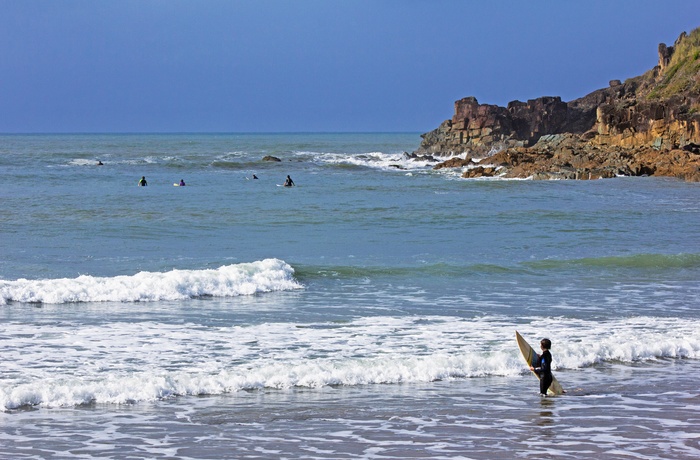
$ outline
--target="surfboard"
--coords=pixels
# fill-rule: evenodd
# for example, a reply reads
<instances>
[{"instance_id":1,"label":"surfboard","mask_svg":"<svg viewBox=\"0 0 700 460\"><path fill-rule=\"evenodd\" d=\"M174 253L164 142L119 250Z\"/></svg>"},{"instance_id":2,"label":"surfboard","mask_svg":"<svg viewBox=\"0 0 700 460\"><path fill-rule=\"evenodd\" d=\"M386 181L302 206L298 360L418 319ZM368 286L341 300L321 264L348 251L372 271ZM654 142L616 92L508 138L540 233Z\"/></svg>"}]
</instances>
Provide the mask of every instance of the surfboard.
<instances>
[{"instance_id":1,"label":"surfboard","mask_svg":"<svg viewBox=\"0 0 700 460\"><path fill-rule=\"evenodd\" d=\"M529 367L536 367L538 355L525 339L516 331L516 339L521 352ZM548 395L561 395L565 392L553 374L552 379L552 383L548 390ZM532 372L539 380L539 376L533 371Z\"/></svg>"}]
</instances>

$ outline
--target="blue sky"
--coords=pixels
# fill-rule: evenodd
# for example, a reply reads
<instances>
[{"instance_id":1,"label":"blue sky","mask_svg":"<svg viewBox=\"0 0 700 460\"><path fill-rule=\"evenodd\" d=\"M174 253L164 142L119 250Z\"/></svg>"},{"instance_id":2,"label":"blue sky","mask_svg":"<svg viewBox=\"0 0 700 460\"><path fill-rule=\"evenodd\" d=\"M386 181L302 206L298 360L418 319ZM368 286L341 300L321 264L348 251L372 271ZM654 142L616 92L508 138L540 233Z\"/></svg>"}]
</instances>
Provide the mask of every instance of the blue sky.
<instances>
[{"instance_id":1,"label":"blue sky","mask_svg":"<svg viewBox=\"0 0 700 460\"><path fill-rule=\"evenodd\" d=\"M429 131L452 115L454 100L473 95L482 103L500 104L556 94L567 101L608 85L609 80L636 76L656 65L658 43L672 44L681 32L700 27L700 0L469 1L465 0L206 0L192 1L170 0L0 0L0 132L194 132Z\"/></svg>"}]
</instances>

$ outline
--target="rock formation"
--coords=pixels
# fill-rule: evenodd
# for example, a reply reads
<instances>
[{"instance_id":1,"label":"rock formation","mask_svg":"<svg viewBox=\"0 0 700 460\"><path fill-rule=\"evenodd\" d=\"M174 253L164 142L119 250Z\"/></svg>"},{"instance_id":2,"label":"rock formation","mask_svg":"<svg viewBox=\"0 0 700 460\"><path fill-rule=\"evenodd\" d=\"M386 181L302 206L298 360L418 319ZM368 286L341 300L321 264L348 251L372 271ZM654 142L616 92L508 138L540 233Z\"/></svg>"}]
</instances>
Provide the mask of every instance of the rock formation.
<instances>
[{"instance_id":1,"label":"rock formation","mask_svg":"<svg viewBox=\"0 0 700 460\"><path fill-rule=\"evenodd\" d=\"M466 167L464 177L496 176L544 179L552 178L589 179L611 177L622 175L662 175L700 182L700 27L688 35L683 33L671 47L660 43L658 65L643 75L626 81L612 80L609 86L567 103L556 97L543 97L525 102L514 101L503 107L479 103L474 96L455 101L454 115L434 130L422 135L423 140L419 148L412 155L416 157L428 155L435 157L466 154L467 160L450 160L435 167Z\"/></svg>"},{"instance_id":2,"label":"rock formation","mask_svg":"<svg viewBox=\"0 0 700 460\"><path fill-rule=\"evenodd\" d=\"M275 162L280 162L283 161L279 158L274 156L268 155L267 155L262 158L262 161Z\"/></svg>"}]
</instances>

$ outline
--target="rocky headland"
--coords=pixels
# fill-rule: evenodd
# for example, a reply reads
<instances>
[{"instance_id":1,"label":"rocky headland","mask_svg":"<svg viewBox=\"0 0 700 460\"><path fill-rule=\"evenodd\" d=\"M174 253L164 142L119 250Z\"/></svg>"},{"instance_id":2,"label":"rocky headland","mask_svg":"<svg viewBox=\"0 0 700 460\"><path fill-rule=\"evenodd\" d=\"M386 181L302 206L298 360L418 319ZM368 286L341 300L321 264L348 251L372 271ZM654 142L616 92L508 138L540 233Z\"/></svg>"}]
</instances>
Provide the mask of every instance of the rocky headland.
<instances>
[{"instance_id":1,"label":"rocky headland","mask_svg":"<svg viewBox=\"0 0 700 460\"><path fill-rule=\"evenodd\" d=\"M453 158L437 164L435 168L463 168L463 177L491 177L550 179L594 179L621 176L669 176L691 181L700 181L700 27L689 34L682 33L672 47L661 43L658 48L659 63L643 75L625 81L613 80L608 87L569 102L563 102L560 97L543 97L525 102L513 101L505 107L479 103L473 96L456 101L453 118L443 122L437 129L422 135L421 146L410 156L418 159L448 157L465 154L466 158Z\"/></svg>"}]
</instances>

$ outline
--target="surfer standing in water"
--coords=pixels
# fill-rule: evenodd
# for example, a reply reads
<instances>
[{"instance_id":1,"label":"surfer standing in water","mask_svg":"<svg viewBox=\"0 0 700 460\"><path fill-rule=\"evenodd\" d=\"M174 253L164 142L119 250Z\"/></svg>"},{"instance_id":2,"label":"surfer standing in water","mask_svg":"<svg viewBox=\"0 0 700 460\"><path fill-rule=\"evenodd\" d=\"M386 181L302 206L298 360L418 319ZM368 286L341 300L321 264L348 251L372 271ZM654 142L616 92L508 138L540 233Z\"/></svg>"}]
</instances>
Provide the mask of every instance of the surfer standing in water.
<instances>
[{"instance_id":1,"label":"surfer standing in water","mask_svg":"<svg viewBox=\"0 0 700 460\"><path fill-rule=\"evenodd\" d=\"M545 338L540 342L543 353L537 357L538 368L531 366L530 370L536 373L540 379L540 394L545 397L553 379L551 369L552 356L550 352L551 342L549 339Z\"/></svg>"},{"instance_id":2,"label":"surfer standing in water","mask_svg":"<svg viewBox=\"0 0 700 460\"><path fill-rule=\"evenodd\" d=\"M147 182L145 178L145 176L142 176L141 180L139 180L138 185L139 186L147 186Z\"/></svg>"}]
</instances>

